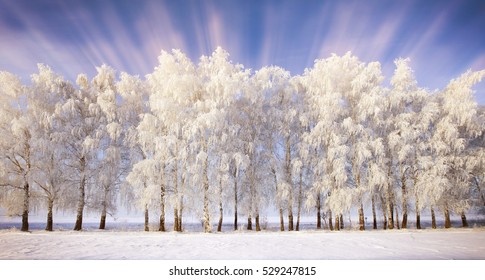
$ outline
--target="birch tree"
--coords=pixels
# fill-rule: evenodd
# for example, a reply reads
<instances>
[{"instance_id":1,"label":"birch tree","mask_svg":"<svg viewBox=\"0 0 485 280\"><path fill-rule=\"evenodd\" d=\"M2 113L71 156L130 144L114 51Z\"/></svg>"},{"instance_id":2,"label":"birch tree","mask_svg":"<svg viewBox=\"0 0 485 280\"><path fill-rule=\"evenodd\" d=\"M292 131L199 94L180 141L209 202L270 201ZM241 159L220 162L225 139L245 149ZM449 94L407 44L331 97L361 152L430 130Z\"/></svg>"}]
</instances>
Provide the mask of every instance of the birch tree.
<instances>
[{"instance_id":1,"label":"birch tree","mask_svg":"<svg viewBox=\"0 0 485 280\"><path fill-rule=\"evenodd\" d=\"M217 137L224 128L223 122L218 120L224 119L226 114L225 109L234 101L237 94L241 94L243 85L247 79L248 72L243 70L243 66L238 64L234 65L229 59L229 54L221 48L219 46L210 57L203 56L200 60L198 68L198 73L201 83L200 97L194 105L194 109L196 114L190 130L191 132L190 138L197 154L197 159L196 164L201 167L201 174L197 177L202 188L204 196L203 201L203 214L204 232L211 232L210 211L210 206L209 161L213 160L217 160L218 155L213 152L217 150Z\"/></svg>"},{"instance_id":2,"label":"birch tree","mask_svg":"<svg viewBox=\"0 0 485 280\"><path fill-rule=\"evenodd\" d=\"M262 138L264 142L265 150L265 157L270 164L270 168L268 176L273 178L272 183L274 186L274 202L279 214L280 228L281 232L285 230L284 219L284 209L291 205L288 216L292 215L292 205L288 201L288 197L293 195L291 186L288 181L291 171L284 167L292 167L287 166L281 151L288 151L283 147L285 139L289 139L289 126L284 127L285 121L285 114L290 111L292 119L296 118L296 112L291 110L288 104L291 100L290 77L290 73L282 68L278 67L264 67L257 71L253 79L253 83L256 91L263 100L257 102L263 104L262 111L264 115L262 126ZM259 108L254 105L251 105L252 108ZM291 158L288 159L291 166ZM255 121L260 117L256 117ZM288 136L285 138L283 134ZM287 204L285 208L285 201Z\"/></svg>"},{"instance_id":3,"label":"birch tree","mask_svg":"<svg viewBox=\"0 0 485 280\"><path fill-rule=\"evenodd\" d=\"M418 195L419 191L419 176L424 167L419 163L423 163L427 148L426 143L429 136L428 132L436 113L434 103L429 102L429 95L424 89L418 88L412 69L408 65L410 59L399 59L395 61L396 68L393 76L391 82L392 87L387 98L386 134L387 134L385 143L388 148L388 171L391 175L389 187L385 192L392 194L387 196L389 199L394 200L394 189L401 189L402 215L402 228L407 228L408 210L408 195L410 187L413 186L415 195L415 210L417 222L417 227L420 227L420 214L421 206ZM389 200L387 203L390 229L394 226L391 206L395 203Z\"/></svg>"},{"instance_id":4,"label":"birch tree","mask_svg":"<svg viewBox=\"0 0 485 280\"><path fill-rule=\"evenodd\" d=\"M335 55L325 60L317 60L313 68L305 71L302 81L308 95L309 108L316 125L305 137L311 148L321 150L321 156L314 169L314 175L319 191L326 195L329 225L333 229L332 213L335 213L336 230L340 228L343 213L349 211L350 204L349 197L349 174L346 169L347 157L350 151L342 131L343 127L339 125L346 117L341 103L345 104L344 93L351 91L351 81L355 77L359 61L348 52L345 56L339 57Z\"/></svg>"},{"instance_id":5,"label":"birch tree","mask_svg":"<svg viewBox=\"0 0 485 280\"><path fill-rule=\"evenodd\" d=\"M444 212L445 228L451 227L451 214L460 215L463 227L468 226L467 213L474 206L485 205L483 152L485 115L474 99L473 88L485 75L485 70L475 72L469 71L451 81L445 89L432 92L418 86L408 59L397 59L389 88L382 85L383 79L379 62L364 63L350 53L318 60L300 76L291 76L289 72L277 66L264 67L253 73L229 60L229 53L219 47L209 56L202 56L196 66L182 51L161 52L158 66L144 79L124 73L116 81L116 71L105 65L96 68L98 74L90 81L84 73L77 77L77 88L47 67L41 64L30 85L22 85L17 76L0 71L0 204L9 214L22 216L22 230L27 232L30 212L45 204L47 209L47 230L52 230L54 209L76 210L75 230L81 230L85 210L101 212L100 228L105 228L107 215L120 206L143 208L145 230L149 230L149 211L159 211L159 231L166 231L166 217L174 216L173 231L183 231L182 217L188 213L200 218L204 232L212 232L212 218L218 214L217 230L221 232L226 213L233 211L235 231L239 228L238 216L247 215L247 230L261 230L266 208L272 206L279 214L280 230L285 231L285 213L288 221L288 230L299 230L303 207L316 212L317 226L337 230L344 228L344 217L357 210L360 231L366 228L364 208L371 203L373 228L377 229L377 213L381 212L384 229L407 228L410 210L414 208L417 228L421 228L421 212L430 209L432 229L437 227L436 213Z\"/></svg>"},{"instance_id":6,"label":"birch tree","mask_svg":"<svg viewBox=\"0 0 485 280\"><path fill-rule=\"evenodd\" d=\"M18 77L10 73L1 71L0 78L1 117L0 121L2 136L0 141L1 159L1 186L8 188L9 195L3 201L10 213L14 214L21 213L22 221L21 231L29 231L29 224L28 220L29 216L32 183L30 179L32 166L31 155L31 145L32 137L27 104L25 104L25 87L23 87Z\"/></svg>"},{"instance_id":7,"label":"birch tree","mask_svg":"<svg viewBox=\"0 0 485 280\"><path fill-rule=\"evenodd\" d=\"M178 231L182 231L182 214L184 191L186 187L186 182L185 178L188 171L187 147L189 144L186 137L186 132L191 123L193 116L193 111L191 107L198 100L200 92L199 83L195 67L189 59L180 51L175 50L170 54L163 51L159 58L159 66L156 67L154 73L147 76L147 81L150 93L151 91L149 102L151 112L156 119L157 127L149 128L145 126L150 131L142 131L143 137L149 137L141 140L146 143L155 137L163 147L156 147L154 152L171 172L171 183L166 180L164 184L171 185L173 211L174 215L174 230ZM168 190L162 188L162 194ZM168 173L164 177L169 178Z\"/></svg>"},{"instance_id":8,"label":"birch tree","mask_svg":"<svg viewBox=\"0 0 485 280\"><path fill-rule=\"evenodd\" d=\"M97 100L96 92L92 87L86 75L80 74L77 79L78 89L68 96L64 102L56 107L56 117L59 121L60 130L55 133L54 140L58 145L62 145L66 152L65 164L68 168L70 177L71 184L77 187L77 194L76 219L74 230L81 230L82 226L84 210L86 205L86 195L93 172L96 168L96 154L99 144L99 140L102 133L100 125L103 121L102 110L96 102Z\"/></svg>"},{"instance_id":9,"label":"birch tree","mask_svg":"<svg viewBox=\"0 0 485 280\"><path fill-rule=\"evenodd\" d=\"M343 91L344 94L343 99L345 118L342 123L342 131L345 138L350 149L349 151L348 160L350 164L350 182L354 189L355 199L358 207L359 223L359 230L365 230L364 209L364 203L365 195L370 192L366 187L366 182L372 175L368 172L369 166L369 160L372 156L371 147L373 140L372 122L380 113L379 102L382 92L380 85L383 79L380 68L380 64L376 62L370 63L366 65L355 60L355 57L349 67L353 70L343 69L349 72L349 88Z\"/></svg>"},{"instance_id":10,"label":"birch tree","mask_svg":"<svg viewBox=\"0 0 485 280\"><path fill-rule=\"evenodd\" d=\"M470 139L480 136L482 129L480 126L475 126L477 115L477 104L473 97L473 93L472 86L481 81L485 74L485 70L474 72L468 71L456 79L452 80L441 94L441 114L432 138L432 143L435 157L442 163L444 167L440 175L445 179L441 193L442 207L445 218L445 228L451 227L450 212L453 211L460 215L462 219L462 224L464 227L468 226L465 214L465 212L469 207L470 177L472 165L468 164L469 160L466 151L469 146Z\"/></svg>"},{"instance_id":11,"label":"birch tree","mask_svg":"<svg viewBox=\"0 0 485 280\"><path fill-rule=\"evenodd\" d=\"M33 164L32 179L35 187L40 189L40 193L46 199L47 209L47 214L46 231L53 231L53 209L56 204L59 208L59 203L64 204L63 198L66 194L68 186L67 184L66 169L63 163L65 153L61 146L56 143L54 137L56 132L60 130L60 125L55 113L56 107L63 103L66 97L73 93L74 89L71 84L65 81L62 77L55 73L46 65L38 64L39 73L32 75L32 84L29 88L29 106L31 113L31 123L33 130L32 154Z\"/></svg>"},{"instance_id":12,"label":"birch tree","mask_svg":"<svg viewBox=\"0 0 485 280\"><path fill-rule=\"evenodd\" d=\"M115 70L105 64L100 67L97 67L97 74L93 79L93 89L96 93L97 98L96 103L101 109L104 123L100 124L101 126L100 132L103 134L99 136L100 141L98 149L97 159L103 168L95 176L96 185L101 189L98 192L96 205L100 207L101 212L99 229L105 229L106 225L106 218L109 212L113 213L116 209L116 200L118 191L127 171L127 161L128 156L124 145L125 131L122 126L118 103L117 99L120 99L115 85L116 81Z\"/></svg>"},{"instance_id":13,"label":"birch tree","mask_svg":"<svg viewBox=\"0 0 485 280\"><path fill-rule=\"evenodd\" d=\"M125 132L124 142L123 144L129 151L129 161L127 164L131 169L126 178L125 184L121 185L125 188L125 195L129 197L128 202L142 205L144 215L144 230L149 232L149 206L152 200L148 195L147 191L148 184L148 180L144 174L135 173L134 165L139 162L147 158L147 156L142 148L137 129L137 127L141 121L143 114L148 113L148 92L146 84L137 76L132 76L126 73L121 73L120 81L115 85L121 97L121 104L119 110L119 115L122 127ZM141 175L137 178L136 174Z\"/></svg>"}]
</instances>

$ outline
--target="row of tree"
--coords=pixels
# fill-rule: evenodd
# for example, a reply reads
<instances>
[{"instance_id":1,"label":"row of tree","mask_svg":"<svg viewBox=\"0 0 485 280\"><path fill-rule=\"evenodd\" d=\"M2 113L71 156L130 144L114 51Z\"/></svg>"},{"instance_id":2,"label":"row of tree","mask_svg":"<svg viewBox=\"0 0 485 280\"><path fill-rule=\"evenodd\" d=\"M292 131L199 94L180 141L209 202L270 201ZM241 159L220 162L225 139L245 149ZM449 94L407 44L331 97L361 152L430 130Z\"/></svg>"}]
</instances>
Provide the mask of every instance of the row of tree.
<instances>
[{"instance_id":1,"label":"row of tree","mask_svg":"<svg viewBox=\"0 0 485 280\"><path fill-rule=\"evenodd\" d=\"M302 213L316 214L317 228L322 228L322 219L331 230L343 228L343 216L357 210L360 230L365 230L365 211L372 211L373 228L377 228L377 214L382 216L383 228L406 228L410 211L414 211L417 229L421 227L419 214L426 209L430 211L433 229L436 225L435 210L444 213L445 227L451 227L450 213L461 215L463 226L467 225L465 213L474 207L485 206L484 190L485 172L485 113L474 100L472 86L485 77L485 71L467 72L450 82L444 90L431 92L418 86L406 59L398 59L389 86L384 86L379 62L364 63L350 53L319 60L298 77L279 67L266 67L254 72L230 61L228 53L219 47L210 57L202 56L197 66L179 50L160 53L158 66L144 79L124 73L117 77L113 69L105 65L97 68L97 75L90 81L85 74L79 75L75 86L42 64L29 85L23 85L15 74L0 72L0 204L9 214L22 216L22 230L28 231L29 212L47 208L47 230L53 230L53 210L76 211L75 230L81 230L85 210L100 213L100 229L104 229L107 216L122 207L144 210L145 230L149 230L149 212L159 213L159 231L166 231L166 217L173 218L174 231L183 231L182 218L187 215L199 217L206 233L212 231L214 217L218 217L217 230L221 230L224 214L232 213L236 230L241 216L247 217L247 229L261 230L260 217L267 211L279 212L280 230L299 230Z\"/></svg>"}]
</instances>

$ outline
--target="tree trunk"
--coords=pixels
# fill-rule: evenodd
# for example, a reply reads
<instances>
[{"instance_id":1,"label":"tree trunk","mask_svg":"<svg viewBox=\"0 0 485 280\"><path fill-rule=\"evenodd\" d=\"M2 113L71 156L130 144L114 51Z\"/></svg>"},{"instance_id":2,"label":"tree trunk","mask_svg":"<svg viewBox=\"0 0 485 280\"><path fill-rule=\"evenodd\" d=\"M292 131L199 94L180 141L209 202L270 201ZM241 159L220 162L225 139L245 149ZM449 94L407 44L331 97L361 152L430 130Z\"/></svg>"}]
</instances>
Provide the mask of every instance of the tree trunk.
<instances>
[{"instance_id":1,"label":"tree trunk","mask_svg":"<svg viewBox=\"0 0 485 280\"><path fill-rule=\"evenodd\" d=\"M393 204L389 188L387 192L388 192L386 199L388 211L388 227L389 229L393 229L394 227L394 208L394 204Z\"/></svg>"},{"instance_id":2,"label":"tree trunk","mask_svg":"<svg viewBox=\"0 0 485 280\"><path fill-rule=\"evenodd\" d=\"M220 179L219 182L219 213L220 215L218 223L217 231L220 232L221 232L222 228L223 218L223 209L222 194L223 190L222 185L222 179Z\"/></svg>"},{"instance_id":3,"label":"tree trunk","mask_svg":"<svg viewBox=\"0 0 485 280\"><path fill-rule=\"evenodd\" d=\"M186 164L183 165L183 170L181 176L181 187L182 191L179 197L178 202L179 203L178 210L178 231L181 232L183 231L183 221L182 223L183 218L184 200L184 195L183 191L185 188L186 173L187 171Z\"/></svg>"},{"instance_id":4,"label":"tree trunk","mask_svg":"<svg viewBox=\"0 0 485 280\"><path fill-rule=\"evenodd\" d=\"M288 211L288 229L289 231L293 231L294 229L294 225L293 216L292 207L289 206L293 204L289 202L288 203L289 208ZM291 193L290 196L292 196Z\"/></svg>"},{"instance_id":5,"label":"tree trunk","mask_svg":"<svg viewBox=\"0 0 485 280\"><path fill-rule=\"evenodd\" d=\"M468 225L466 217L464 211L461 212L462 227L468 227Z\"/></svg>"},{"instance_id":6,"label":"tree trunk","mask_svg":"<svg viewBox=\"0 0 485 280\"><path fill-rule=\"evenodd\" d=\"M293 211L293 186L292 182L291 161L291 153L290 136L285 137L285 163L286 179L288 186L289 184L288 201L288 228L289 232L294 230Z\"/></svg>"},{"instance_id":7,"label":"tree trunk","mask_svg":"<svg viewBox=\"0 0 485 280\"><path fill-rule=\"evenodd\" d=\"M30 188L29 184L26 179L24 182L23 191L24 191L23 202L22 221L21 231L28 231L29 229L29 224L28 220L29 216L29 212L30 192Z\"/></svg>"},{"instance_id":8,"label":"tree trunk","mask_svg":"<svg viewBox=\"0 0 485 280\"><path fill-rule=\"evenodd\" d=\"M392 184L391 180L392 176L391 164L389 164L388 169L388 182L386 192L386 197L388 216L388 228L393 230L394 226L394 215L393 210L394 212L394 206L392 194Z\"/></svg>"},{"instance_id":9,"label":"tree trunk","mask_svg":"<svg viewBox=\"0 0 485 280\"><path fill-rule=\"evenodd\" d=\"M303 185L302 176L302 170L300 171L299 182L299 189L297 205L297 218L296 227L296 231L299 231L300 225L301 208L302 204L302 183Z\"/></svg>"},{"instance_id":10,"label":"tree trunk","mask_svg":"<svg viewBox=\"0 0 485 280\"><path fill-rule=\"evenodd\" d=\"M420 214L419 209L416 213L416 229L421 229L420 218Z\"/></svg>"},{"instance_id":11,"label":"tree trunk","mask_svg":"<svg viewBox=\"0 0 485 280\"><path fill-rule=\"evenodd\" d=\"M279 210L280 224L280 231L285 231L284 220L284 215L282 207L281 206Z\"/></svg>"},{"instance_id":12,"label":"tree trunk","mask_svg":"<svg viewBox=\"0 0 485 280\"><path fill-rule=\"evenodd\" d=\"M210 219L209 206L209 190L208 169L208 157L204 160L203 169L203 177L204 199L203 211L204 229L204 233L208 233L212 232L212 228ZM207 155L207 145L206 140L204 140L203 145L203 150Z\"/></svg>"},{"instance_id":13,"label":"tree trunk","mask_svg":"<svg viewBox=\"0 0 485 280\"><path fill-rule=\"evenodd\" d=\"M359 209L358 208L359 220L359 230L363 231L364 229L365 231L365 219L364 214L363 205L361 202Z\"/></svg>"},{"instance_id":14,"label":"tree trunk","mask_svg":"<svg viewBox=\"0 0 485 280\"><path fill-rule=\"evenodd\" d=\"M431 205L430 209L431 207L431 212L432 224L432 228L435 229L437 228L436 221L435 212L433 207Z\"/></svg>"},{"instance_id":15,"label":"tree trunk","mask_svg":"<svg viewBox=\"0 0 485 280\"><path fill-rule=\"evenodd\" d=\"M319 192L317 195L317 201L316 205L317 211L317 229L321 229L322 228L321 221L321 196Z\"/></svg>"},{"instance_id":16,"label":"tree trunk","mask_svg":"<svg viewBox=\"0 0 485 280\"><path fill-rule=\"evenodd\" d=\"M234 230L236 231L238 228L238 188L237 184L238 180L238 171L237 166L234 170L234 175L233 173L234 179Z\"/></svg>"},{"instance_id":17,"label":"tree trunk","mask_svg":"<svg viewBox=\"0 0 485 280\"><path fill-rule=\"evenodd\" d=\"M160 188L160 200L161 198L160 205L160 216L159 227L159 231L164 232L166 231L165 222L165 194L166 196L165 176L164 172L165 168L165 163L162 163L162 167L160 172L161 172L162 180Z\"/></svg>"},{"instance_id":18,"label":"tree trunk","mask_svg":"<svg viewBox=\"0 0 485 280\"><path fill-rule=\"evenodd\" d=\"M398 208L396 204L395 210L396 220L396 228L399 229L400 229L400 225L399 218Z\"/></svg>"},{"instance_id":19,"label":"tree trunk","mask_svg":"<svg viewBox=\"0 0 485 280\"><path fill-rule=\"evenodd\" d=\"M365 219L362 200L362 195L359 195L359 199L358 197L359 203L358 213L359 219L359 229L360 231L364 231L365 229ZM359 189L360 189L360 174L359 172L356 176L355 181L356 179L356 188ZM353 142L355 142L354 140Z\"/></svg>"},{"instance_id":20,"label":"tree trunk","mask_svg":"<svg viewBox=\"0 0 485 280\"><path fill-rule=\"evenodd\" d=\"M288 210L288 229L289 231L293 231L294 229L294 225L292 209L290 207ZM290 203L287 204L290 205Z\"/></svg>"},{"instance_id":21,"label":"tree trunk","mask_svg":"<svg viewBox=\"0 0 485 280\"><path fill-rule=\"evenodd\" d=\"M402 229L407 228L407 215L408 217L407 210L407 198L406 183L406 179L404 173L403 173L401 177L402 191L402 209L403 213L402 214Z\"/></svg>"},{"instance_id":22,"label":"tree trunk","mask_svg":"<svg viewBox=\"0 0 485 280\"><path fill-rule=\"evenodd\" d=\"M178 216L179 212L177 206L175 206L177 204L175 204L173 209L174 217L174 219L173 230L177 232L181 231L179 229L179 218Z\"/></svg>"},{"instance_id":23,"label":"tree trunk","mask_svg":"<svg viewBox=\"0 0 485 280\"><path fill-rule=\"evenodd\" d=\"M159 223L159 230L160 232L164 232L166 231L165 224L165 213L164 209L161 209L161 211Z\"/></svg>"},{"instance_id":24,"label":"tree trunk","mask_svg":"<svg viewBox=\"0 0 485 280\"><path fill-rule=\"evenodd\" d=\"M174 206L173 207L174 219L173 230L177 232L179 232L180 231L179 226L179 213L178 208L179 204L178 189L178 161L176 160L174 161L173 176L173 185L174 183L173 189L175 200ZM175 148L176 148L175 154L177 155L178 153L178 148L176 144Z\"/></svg>"},{"instance_id":25,"label":"tree trunk","mask_svg":"<svg viewBox=\"0 0 485 280\"><path fill-rule=\"evenodd\" d=\"M416 229L421 229L420 218L419 202L419 198L417 193L415 193L415 205L416 221ZM432 208L432 213L434 213L434 211Z\"/></svg>"},{"instance_id":26,"label":"tree trunk","mask_svg":"<svg viewBox=\"0 0 485 280\"><path fill-rule=\"evenodd\" d=\"M84 157L83 156L80 160L80 173L81 177L79 189L79 197L77 211L76 220L74 228L74 230L79 231L82 229L83 216L83 212L85 204L85 194L86 176L85 171L86 173L86 162Z\"/></svg>"},{"instance_id":27,"label":"tree trunk","mask_svg":"<svg viewBox=\"0 0 485 280\"><path fill-rule=\"evenodd\" d=\"M276 194L276 200L278 204L279 209L280 227L280 231L284 231L285 230L284 223L284 215L282 206L278 194L279 194L279 190L278 185L276 171L274 167L272 167L272 171L274 179Z\"/></svg>"},{"instance_id":28,"label":"tree trunk","mask_svg":"<svg viewBox=\"0 0 485 280\"><path fill-rule=\"evenodd\" d=\"M376 211L374 195L372 195L371 201L372 207L373 223L373 229L377 229L377 222Z\"/></svg>"},{"instance_id":29,"label":"tree trunk","mask_svg":"<svg viewBox=\"0 0 485 280\"><path fill-rule=\"evenodd\" d=\"M256 197L255 183L255 179L254 174L255 176L255 171L254 169L255 167L253 163L254 162L252 156L250 156L250 162L251 162L248 175L249 177L249 183L250 191L249 200L248 223L247 228L248 230L252 230L252 216L254 212L257 216L258 215L257 210L257 208L255 212L255 205L254 200ZM251 155L249 148L247 152L249 156L250 155Z\"/></svg>"},{"instance_id":30,"label":"tree trunk","mask_svg":"<svg viewBox=\"0 0 485 280\"><path fill-rule=\"evenodd\" d=\"M340 216L340 229L344 229L344 223L343 214L338 215Z\"/></svg>"},{"instance_id":31,"label":"tree trunk","mask_svg":"<svg viewBox=\"0 0 485 280\"><path fill-rule=\"evenodd\" d=\"M47 218L47 222L45 230L48 231L53 231L53 210L54 200L52 197L48 197L48 209Z\"/></svg>"},{"instance_id":32,"label":"tree trunk","mask_svg":"<svg viewBox=\"0 0 485 280\"><path fill-rule=\"evenodd\" d=\"M183 230L183 211L184 205L183 200L184 202L184 198L183 193L180 198L179 210L178 221L179 224L178 227L179 232L182 232Z\"/></svg>"},{"instance_id":33,"label":"tree trunk","mask_svg":"<svg viewBox=\"0 0 485 280\"><path fill-rule=\"evenodd\" d=\"M255 223L256 227L256 231L261 231L260 222L259 210L257 209L256 208Z\"/></svg>"},{"instance_id":34,"label":"tree trunk","mask_svg":"<svg viewBox=\"0 0 485 280\"><path fill-rule=\"evenodd\" d=\"M212 228L210 219L209 208L209 202L208 195L209 197L208 190L209 186L207 181L207 185L205 182L204 185L204 206L203 210L204 216L204 231L205 233L209 233L212 232Z\"/></svg>"},{"instance_id":35,"label":"tree trunk","mask_svg":"<svg viewBox=\"0 0 485 280\"><path fill-rule=\"evenodd\" d=\"M102 203L102 211L100 221L99 229L100 229L104 230L105 228L106 223L107 207L107 203L109 188L110 187L106 186L104 188L104 195Z\"/></svg>"},{"instance_id":36,"label":"tree trunk","mask_svg":"<svg viewBox=\"0 0 485 280\"><path fill-rule=\"evenodd\" d=\"M25 168L19 167L23 174L23 181L24 179L23 190L24 192L23 199L22 222L21 231L29 231L29 225L28 218L29 220L30 200L30 188L29 183L27 178L31 168L30 155L30 146L29 142L30 138L30 134L26 129L24 132L27 137L26 141L24 143L24 155L23 159L24 159L26 164Z\"/></svg>"},{"instance_id":37,"label":"tree trunk","mask_svg":"<svg viewBox=\"0 0 485 280\"><path fill-rule=\"evenodd\" d=\"M445 218L445 228L450 228L451 226L450 214L448 208L448 207L446 204L445 206L444 214Z\"/></svg>"},{"instance_id":38,"label":"tree trunk","mask_svg":"<svg viewBox=\"0 0 485 280\"><path fill-rule=\"evenodd\" d=\"M340 217L338 213L335 217L335 230L338 231L340 230L340 220L339 216Z\"/></svg>"},{"instance_id":39,"label":"tree trunk","mask_svg":"<svg viewBox=\"0 0 485 280\"><path fill-rule=\"evenodd\" d=\"M250 185L249 209L248 219L247 230L252 230L252 220L253 202L253 198L254 190L253 182L251 182Z\"/></svg>"},{"instance_id":40,"label":"tree trunk","mask_svg":"<svg viewBox=\"0 0 485 280\"><path fill-rule=\"evenodd\" d=\"M218 223L217 231L220 232L222 231L223 215L222 201L219 205L219 209L220 215Z\"/></svg>"},{"instance_id":41,"label":"tree trunk","mask_svg":"<svg viewBox=\"0 0 485 280\"><path fill-rule=\"evenodd\" d=\"M332 231L334 230L332 218L332 212L333 211L329 210L329 219L328 217L329 221L329 230Z\"/></svg>"},{"instance_id":42,"label":"tree trunk","mask_svg":"<svg viewBox=\"0 0 485 280\"><path fill-rule=\"evenodd\" d=\"M145 204L144 209L144 229L145 231L149 231L149 213L148 204Z\"/></svg>"},{"instance_id":43,"label":"tree trunk","mask_svg":"<svg viewBox=\"0 0 485 280\"><path fill-rule=\"evenodd\" d=\"M103 209L101 215L99 229L103 230L105 229L106 221L106 214L107 216L106 210L106 206L103 206Z\"/></svg>"},{"instance_id":44,"label":"tree trunk","mask_svg":"<svg viewBox=\"0 0 485 280\"><path fill-rule=\"evenodd\" d=\"M386 203L382 194L379 195L381 201L381 205L383 217L383 229L386 230L387 228L387 211L386 207L387 203Z\"/></svg>"}]
</instances>

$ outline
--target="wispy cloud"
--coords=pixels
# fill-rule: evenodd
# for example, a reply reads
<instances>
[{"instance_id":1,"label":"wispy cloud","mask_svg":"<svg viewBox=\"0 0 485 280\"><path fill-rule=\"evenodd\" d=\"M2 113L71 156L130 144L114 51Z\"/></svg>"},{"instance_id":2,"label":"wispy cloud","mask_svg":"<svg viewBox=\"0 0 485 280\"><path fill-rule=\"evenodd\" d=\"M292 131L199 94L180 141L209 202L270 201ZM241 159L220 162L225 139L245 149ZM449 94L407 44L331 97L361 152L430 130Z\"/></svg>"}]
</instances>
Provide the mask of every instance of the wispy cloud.
<instances>
[{"instance_id":1,"label":"wispy cloud","mask_svg":"<svg viewBox=\"0 0 485 280\"><path fill-rule=\"evenodd\" d=\"M233 61L254 69L266 65L280 65L295 74L302 73L305 67L310 67L315 59L327 57L332 53L342 54L350 50L364 61L381 61L386 77L391 75L394 67L393 60L398 57L410 57L418 79L423 85L431 88L444 87L447 81L468 68L484 68L485 39L482 35L485 22L484 5L473 1L405 1L405 3L373 0L369 1L320 1L274 0L225 1L221 0L203 1L190 0L176 1L81 1L77 0L53 1L0 0L0 69L13 72L27 79L29 74L35 72L37 62L49 64L58 72L73 80L78 73L94 74L96 66L105 63L119 70L142 76L152 71L157 64L157 58L161 50L180 49L195 61L202 55L209 55L217 46L221 46L229 52Z\"/></svg>"}]
</instances>

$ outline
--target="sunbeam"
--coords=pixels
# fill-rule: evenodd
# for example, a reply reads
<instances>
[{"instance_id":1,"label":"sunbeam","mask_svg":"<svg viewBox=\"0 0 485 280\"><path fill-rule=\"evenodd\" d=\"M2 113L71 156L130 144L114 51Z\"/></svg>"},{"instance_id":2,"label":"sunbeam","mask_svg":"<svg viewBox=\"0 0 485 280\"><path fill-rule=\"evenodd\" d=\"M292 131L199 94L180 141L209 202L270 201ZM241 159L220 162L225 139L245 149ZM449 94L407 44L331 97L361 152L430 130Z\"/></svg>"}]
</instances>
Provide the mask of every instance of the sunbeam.
<instances>
[{"instance_id":1,"label":"sunbeam","mask_svg":"<svg viewBox=\"0 0 485 280\"><path fill-rule=\"evenodd\" d=\"M383 1L298 1L294 0L232 1L213 0L209 1L186 0L182 1L87 1L72 0L64 1L42 0L33 2L25 0L0 0L0 69L14 72L27 80L29 74L35 71L37 63L46 63L69 79L74 80L78 73L86 73L91 77L95 72L95 67L105 63L120 71L143 76L151 72L157 63L157 58L161 50L180 49L196 62L201 55L208 55L219 45L229 52L233 61L255 70L265 65L279 65L294 74L301 74L305 68L312 66L315 59L327 57L332 53L342 54L351 51L364 61L380 61L387 79L394 69L393 61L399 57L410 57L420 85L430 88L443 88L447 81L469 68L476 70L484 67L485 40L482 34L482 28L485 24L485 3L478 1L406 1L402 3ZM480 98L480 102L485 104L485 98Z\"/></svg>"}]
</instances>

